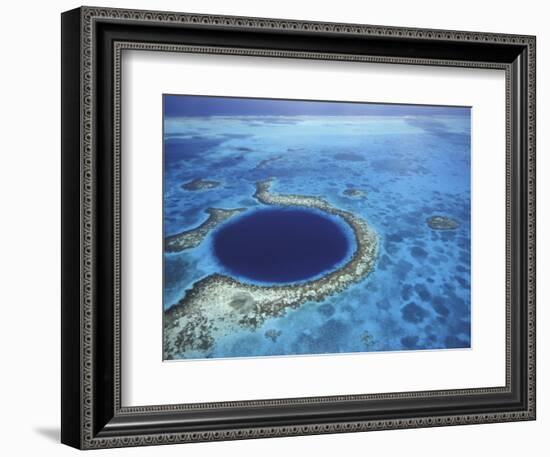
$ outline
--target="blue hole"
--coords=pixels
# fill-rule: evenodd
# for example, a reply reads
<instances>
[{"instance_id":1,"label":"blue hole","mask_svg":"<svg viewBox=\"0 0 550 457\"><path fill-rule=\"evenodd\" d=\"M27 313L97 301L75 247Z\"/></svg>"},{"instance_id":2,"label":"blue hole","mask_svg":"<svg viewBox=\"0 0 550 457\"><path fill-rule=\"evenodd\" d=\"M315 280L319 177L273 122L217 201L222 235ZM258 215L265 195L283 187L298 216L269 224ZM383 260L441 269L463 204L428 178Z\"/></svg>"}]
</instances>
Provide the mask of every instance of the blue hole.
<instances>
[{"instance_id":1,"label":"blue hole","mask_svg":"<svg viewBox=\"0 0 550 457\"><path fill-rule=\"evenodd\" d=\"M307 209L271 208L250 213L224 225L213 233L213 246L214 254L222 265L233 275L256 282L271 283L287 283L300 282L315 278L322 273L333 269L346 259L353 243L352 239L348 234L344 224L331 215L325 215L319 211Z\"/></svg>"}]
</instances>

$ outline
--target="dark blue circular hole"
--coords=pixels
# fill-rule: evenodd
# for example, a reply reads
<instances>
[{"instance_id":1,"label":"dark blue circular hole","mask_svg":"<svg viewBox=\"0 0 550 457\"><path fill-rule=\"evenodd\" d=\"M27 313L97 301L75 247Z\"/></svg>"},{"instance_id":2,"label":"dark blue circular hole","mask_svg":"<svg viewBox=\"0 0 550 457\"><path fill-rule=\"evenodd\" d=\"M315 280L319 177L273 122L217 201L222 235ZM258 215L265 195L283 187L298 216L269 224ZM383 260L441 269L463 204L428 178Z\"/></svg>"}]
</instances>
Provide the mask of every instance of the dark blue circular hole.
<instances>
[{"instance_id":1,"label":"dark blue circular hole","mask_svg":"<svg viewBox=\"0 0 550 457\"><path fill-rule=\"evenodd\" d=\"M257 282L276 283L286 283L299 282L314 278L324 272L333 269L346 258L350 249L351 241L342 223L332 216L323 214L319 211L307 209L281 208L270 208L249 213L220 227L213 235L213 251L220 263L233 275Z\"/></svg>"}]
</instances>

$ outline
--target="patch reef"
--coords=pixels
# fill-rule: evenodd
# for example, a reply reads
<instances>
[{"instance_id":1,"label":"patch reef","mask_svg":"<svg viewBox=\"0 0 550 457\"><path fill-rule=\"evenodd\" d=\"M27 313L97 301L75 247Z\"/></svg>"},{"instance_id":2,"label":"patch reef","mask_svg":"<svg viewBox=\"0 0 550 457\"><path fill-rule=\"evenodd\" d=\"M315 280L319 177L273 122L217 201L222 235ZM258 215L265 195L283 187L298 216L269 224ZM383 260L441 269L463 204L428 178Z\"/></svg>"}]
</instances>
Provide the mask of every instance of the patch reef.
<instances>
[{"instance_id":1,"label":"patch reef","mask_svg":"<svg viewBox=\"0 0 550 457\"><path fill-rule=\"evenodd\" d=\"M438 216L433 216L427 219L427 225L434 230L453 230L459 227L458 222L451 218L446 216L436 215Z\"/></svg>"},{"instance_id":2,"label":"patch reef","mask_svg":"<svg viewBox=\"0 0 550 457\"><path fill-rule=\"evenodd\" d=\"M184 189L190 191L209 190L218 187L221 183L217 181L211 180L206 180L199 178L197 178L185 183L180 186Z\"/></svg>"}]
</instances>

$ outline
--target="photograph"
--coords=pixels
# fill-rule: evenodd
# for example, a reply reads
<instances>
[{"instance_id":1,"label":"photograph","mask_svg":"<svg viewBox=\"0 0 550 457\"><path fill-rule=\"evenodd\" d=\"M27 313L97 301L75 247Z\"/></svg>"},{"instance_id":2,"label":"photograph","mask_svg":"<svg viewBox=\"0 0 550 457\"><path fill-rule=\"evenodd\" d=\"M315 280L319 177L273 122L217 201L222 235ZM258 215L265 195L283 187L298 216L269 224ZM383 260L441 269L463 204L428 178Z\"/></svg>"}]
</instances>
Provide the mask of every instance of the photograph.
<instances>
[{"instance_id":1,"label":"photograph","mask_svg":"<svg viewBox=\"0 0 550 457\"><path fill-rule=\"evenodd\" d=\"M75 449L103 449L256 439L249 449L255 455L266 438L328 435L324 444L356 432L392 431L412 437L395 452L425 449L427 428L438 428L434 450L458 442L457 455L472 454L482 441L495 443L498 454L517 455L545 425L515 425L524 437L485 424L537 420L537 248L536 183L537 109L545 100L537 96L537 43L548 34L544 21L521 18L521 8L502 12L495 31L495 6L478 5L441 15L435 1L429 8L409 3L323 10L310 5L254 2L240 8L223 2L189 5L181 12L162 2L152 10L140 1L134 5L64 6L59 34L59 10L47 22L41 8L35 24L52 30L47 48L59 51L60 66L50 76L58 91L34 91L41 97L56 98L33 105L61 110L36 124L37 133L29 136L29 103L21 103L21 91L13 83L15 131L20 130L6 158L23 158L20 169L40 177L10 183L18 191L22 182L59 181L60 219L42 204L23 204L10 196L18 209L5 214L30 214L33 224L16 217L12 228L31 240L43 210L57 222L54 234L59 245L60 278L54 284L60 295L61 313L33 314L34 326L60 329L47 371L60 364L59 405L50 408L62 443ZM50 132L60 144L61 160L48 160L55 170L39 165ZM369 433L369 449L387 453L387 434ZM29 168L28 153L16 154L27 141L37 142L35 163ZM343 441L318 451L333 454L347 447ZM30 283L28 273L13 295L19 299ZM29 186L33 201L41 198L45 186ZM29 261L8 235L19 263ZM471 424L478 439L457 436ZM16 47L21 56L54 57ZM12 353L20 365L21 354L34 353L30 347ZM31 364L26 378L32 378L41 367ZM289 451L269 445L275 456ZM212 442L201 449L219 449Z\"/></svg>"},{"instance_id":2,"label":"photograph","mask_svg":"<svg viewBox=\"0 0 550 457\"><path fill-rule=\"evenodd\" d=\"M364 102L163 94L163 237L163 352L163 360L322 355L385 351L464 350L471 348L471 107Z\"/></svg>"}]
</instances>

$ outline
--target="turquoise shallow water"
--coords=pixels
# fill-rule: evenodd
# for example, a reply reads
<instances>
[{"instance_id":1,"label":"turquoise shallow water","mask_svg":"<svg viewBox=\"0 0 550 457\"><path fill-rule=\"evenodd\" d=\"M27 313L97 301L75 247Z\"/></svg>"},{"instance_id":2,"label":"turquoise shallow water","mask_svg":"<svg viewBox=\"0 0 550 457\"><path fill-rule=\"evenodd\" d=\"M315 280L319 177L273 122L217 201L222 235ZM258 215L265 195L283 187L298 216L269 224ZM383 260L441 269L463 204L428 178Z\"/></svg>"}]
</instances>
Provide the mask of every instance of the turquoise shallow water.
<instances>
[{"instance_id":1,"label":"turquoise shallow water","mask_svg":"<svg viewBox=\"0 0 550 457\"><path fill-rule=\"evenodd\" d=\"M245 329L219 341L203 357L231 357L425 349L470 348L470 116L430 115L358 116L231 116L166 118L165 123L165 163L164 216L165 236L194 228L207 219L205 208L263 208L253 197L256 182L271 177L275 178L272 189L276 193L320 196L336 207L359 215L377 231L380 240L379 255L374 270L368 277L320 303L307 303L281 317L268 320L255 331ZM179 301L194 282L214 272L227 273L212 253L212 232L198 247L175 254L165 254L164 309ZM436 231L427 226L426 219L435 215L449 216L461 224L456 230ZM197 178L218 181L220 186L207 190L185 190L180 185ZM358 189L367 193L365 198L346 195L348 189ZM271 330L278 335L274 340L264 335Z\"/></svg>"}]
</instances>

